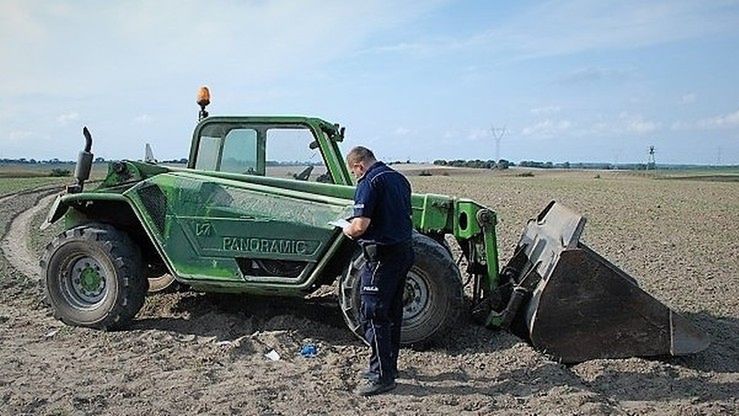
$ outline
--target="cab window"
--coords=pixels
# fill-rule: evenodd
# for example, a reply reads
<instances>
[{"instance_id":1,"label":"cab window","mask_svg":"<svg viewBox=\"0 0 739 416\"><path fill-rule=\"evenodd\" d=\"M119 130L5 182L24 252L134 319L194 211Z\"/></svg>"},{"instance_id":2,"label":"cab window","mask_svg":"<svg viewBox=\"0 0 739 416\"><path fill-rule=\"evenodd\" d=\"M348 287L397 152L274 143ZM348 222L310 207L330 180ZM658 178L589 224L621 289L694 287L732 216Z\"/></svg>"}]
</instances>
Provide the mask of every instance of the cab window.
<instances>
[{"instance_id":1,"label":"cab window","mask_svg":"<svg viewBox=\"0 0 739 416\"><path fill-rule=\"evenodd\" d=\"M219 171L234 173L255 173L257 170L257 134L256 130L250 129L233 129L225 136L223 147L220 167Z\"/></svg>"},{"instance_id":2,"label":"cab window","mask_svg":"<svg viewBox=\"0 0 739 416\"><path fill-rule=\"evenodd\" d=\"M200 137L195 168L201 170L221 171L232 173L256 173L258 168L258 131L251 128L237 128L225 129L221 126L214 126L208 132Z\"/></svg>"},{"instance_id":3,"label":"cab window","mask_svg":"<svg viewBox=\"0 0 739 416\"><path fill-rule=\"evenodd\" d=\"M218 157L219 153L221 138L219 137L201 136L200 138L195 169L202 170L209 170L213 171L217 170Z\"/></svg>"},{"instance_id":4,"label":"cab window","mask_svg":"<svg viewBox=\"0 0 739 416\"><path fill-rule=\"evenodd\" d=\"M315 139L310 129L300 127L292 128L269 128L266 132L266 176L278 178L311 181L323 180L329 181L320 151L315 145L311 146Z\"/></svg>"},{"instance_id":5,"label":"cab window","mask_svg":"<svg viewBox=\"0 0 739 416\"><path fill-rule=\"evenodd\" d=\"M195 169L267 176L283 179L325 182L332 183L331 178L326 169L321 152L311 129L301 124L281 124L228 122L230 123L208 123L201 130L195 158Z\"/></svg>"}]
</instances>

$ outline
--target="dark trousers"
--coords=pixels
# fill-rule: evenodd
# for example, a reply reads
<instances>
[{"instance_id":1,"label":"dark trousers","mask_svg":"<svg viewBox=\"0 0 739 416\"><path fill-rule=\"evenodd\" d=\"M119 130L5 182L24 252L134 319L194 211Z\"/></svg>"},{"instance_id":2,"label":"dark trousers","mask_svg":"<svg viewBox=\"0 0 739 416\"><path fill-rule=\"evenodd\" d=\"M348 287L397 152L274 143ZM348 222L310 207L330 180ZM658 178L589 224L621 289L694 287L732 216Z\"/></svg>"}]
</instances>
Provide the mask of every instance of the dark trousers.
<instances>
[{"instance_id":1,"label":"dark trousers","mask_svg":"<svg viewBox=\"0 0 739 416\"><path fill-rule=\"evenodd\" d=\"M400 346L400 338L403 313L403 296L405 287L406 277L414 261L414 254L410 243L403 243L392 246L380 246L369 256L365 250L366 262L361 275L361 286L360 290L361 304L360 318L366 340L372 348L369 365L369 371L377 376L380 381L388 381L395 378L397 371L397 363Z\"/></svg>"}]
</instances>

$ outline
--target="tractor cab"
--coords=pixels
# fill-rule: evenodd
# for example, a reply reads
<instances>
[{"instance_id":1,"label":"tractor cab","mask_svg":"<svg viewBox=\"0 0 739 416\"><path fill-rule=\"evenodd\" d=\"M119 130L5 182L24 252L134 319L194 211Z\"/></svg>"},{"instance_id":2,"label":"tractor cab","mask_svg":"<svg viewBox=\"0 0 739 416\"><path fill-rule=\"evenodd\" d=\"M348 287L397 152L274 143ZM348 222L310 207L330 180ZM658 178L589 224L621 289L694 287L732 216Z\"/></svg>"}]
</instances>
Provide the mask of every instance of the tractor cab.
<instances>
[{"instance_id":1,"label":"tractor cab","mask_svg":"<svg viewBox=\"0 0 739 416\"><path fill-rule=\"evenodd\" d=\"M344 139L344 128L317 118L293 116L224 116L210 117L205 108L210 102L210 95L206 87L202 87L198 95L198 103L201 107L200 120L194 131L189 157L188 168L197 170L263 176L278 178L351 185L351 177L343 162L337 143Z\"/></svg>"}]
</instances>

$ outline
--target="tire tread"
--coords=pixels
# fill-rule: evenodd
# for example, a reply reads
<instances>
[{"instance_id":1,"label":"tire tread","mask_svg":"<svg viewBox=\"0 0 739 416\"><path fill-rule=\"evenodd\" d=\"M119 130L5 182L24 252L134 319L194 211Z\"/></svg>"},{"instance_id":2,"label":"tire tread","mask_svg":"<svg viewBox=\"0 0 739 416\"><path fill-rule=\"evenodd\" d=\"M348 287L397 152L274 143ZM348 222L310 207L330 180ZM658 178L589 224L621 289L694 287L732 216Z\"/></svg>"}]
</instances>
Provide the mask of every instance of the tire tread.
<instances>
[{"instance_id":1,"label":"tire tread","mask_svg":"<svg viewBox=\"0 0 739 416\"><path fill-rule=\"evenodd\" d=\"M444 246L428 236L414 232L413 237L413 243L417 261L421 257L429 257L434 258L436 263L441 267L433 271L442 277L435 280L443 285L441 291L446 294L446 305L442 306L447 311L437 327L431 330L421 340L410 343L404 341L402 345L408 345L419 348L425 348L439 341L454 328L460 320L464 309L464 302L462 282L458 268ZM358 290L358 270L355 256L349 263L346 270L339 283L339 300L343 315L349 329L362 340L359 323L356 291Z\"/></svg>"},{"instance_id":2,"label":"tire tread","mask_svg":"<svg viewBox=\"0 0 739 416\"><path fill-rule=\"evenodd\" d=\"M105 330L111 330L120 328L128 324L143 306L148 285L148 280L143 277L141 254L137 245L123 232L108 224L96 223L88 223L67 230L57 235L46 247L39 263L43 270L41 282L42 298L44 304L51 307L55 318L69 325L76 326L85 326ZM116 270L118 282L118 296L113 306L103 319L91 324L80 324L70 317L65 315L59 308L54 307L48 286L50 277L48 268L56 251L66 243L71 241L83 241L88 244L96 245L103 250L110 260Z\"/></svg>"}]
</instances>

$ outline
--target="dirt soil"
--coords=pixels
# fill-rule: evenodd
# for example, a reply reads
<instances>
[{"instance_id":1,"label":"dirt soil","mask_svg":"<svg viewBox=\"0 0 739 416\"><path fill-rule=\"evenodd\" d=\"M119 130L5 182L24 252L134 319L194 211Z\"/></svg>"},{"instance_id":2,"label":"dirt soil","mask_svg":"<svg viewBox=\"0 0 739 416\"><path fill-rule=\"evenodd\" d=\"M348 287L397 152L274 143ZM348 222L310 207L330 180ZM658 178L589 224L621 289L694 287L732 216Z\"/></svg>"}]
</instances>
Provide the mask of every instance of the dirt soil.
<instances>
[{"instance_id":1,"label":"dirt soil","mask_svg":"<svg viewBox=\"0 0 739 416\"><path fill-rule=\"evenodd\" d=\"M597 180L592 172L546 174L536 172L534 177L489 174L412 177L414 191L441 193L472 198L495 209L499 217L498 229L502 260L509 258L524 222L553 198L585 214L589 219L584 239L590 246L633 275L644 289L694 322L712 337L713 344L702 353L682 358L595 360L572 366L558 364L513 335L464 323L437 347L426 351L402 350L399 388L390 394L364 399L351 394L366 361L368 349L345 328L333 289L328 287L304 301L181 293L151 295L129 330L106 332L68 327L53 319L39 301L38 276L28 266L59 228L37 231L50 201L40 193L13 196L0 203L0 233L5 235L0 260L0 414L110 414L133 415L170 414L604 414L737 414L739 389L739 183L655 180L624 175L605 175ZM319 346L316 358L302 358L297 352L309 341ZM269 361L263 354L275 349L281 360Z\"/></svg>"}]
</instances>

